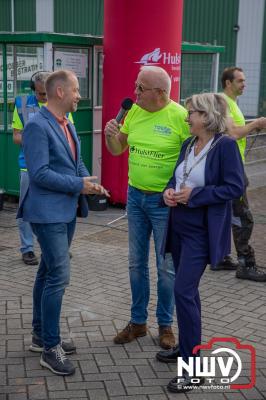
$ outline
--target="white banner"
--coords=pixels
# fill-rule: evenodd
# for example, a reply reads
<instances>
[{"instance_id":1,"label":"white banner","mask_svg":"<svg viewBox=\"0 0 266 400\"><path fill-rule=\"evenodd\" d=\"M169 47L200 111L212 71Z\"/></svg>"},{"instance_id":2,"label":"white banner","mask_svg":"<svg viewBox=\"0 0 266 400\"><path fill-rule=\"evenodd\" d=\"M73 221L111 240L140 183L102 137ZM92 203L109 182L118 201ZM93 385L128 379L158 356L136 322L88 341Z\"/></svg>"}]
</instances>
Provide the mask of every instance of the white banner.
<instances>
[{"instance_id":1,"label":"white banner","mask_svg":"<svg viewBox=\"0 0 266 400\"><path fill-rule=\"evenodd\" d=\"M76 74L78 78L86 78L87 61L88 59L86 54L82 54L74 52L73 53L69 52L55 51L54 54L54 70L65 69L67 69L72 71Z\"/></svg>"},{"instance_id":2,"label":"white banner","mask_svg":"<svg viewBox=\"0 0 266 400\"><path fill-rule=\"evenodd\" d=\"M16 70L17 72L17 80L30 80L31 76L36 72L40 70L43 70L43 58L41 55L40 57L32 56L24 55L26 56L17 56ZM14 79L14 67L13 56L7 56L7 79L10 80ZM3 68L3 66L1 63L0 66L0 71L2 77Z\"/></svg>"}]
</instances>

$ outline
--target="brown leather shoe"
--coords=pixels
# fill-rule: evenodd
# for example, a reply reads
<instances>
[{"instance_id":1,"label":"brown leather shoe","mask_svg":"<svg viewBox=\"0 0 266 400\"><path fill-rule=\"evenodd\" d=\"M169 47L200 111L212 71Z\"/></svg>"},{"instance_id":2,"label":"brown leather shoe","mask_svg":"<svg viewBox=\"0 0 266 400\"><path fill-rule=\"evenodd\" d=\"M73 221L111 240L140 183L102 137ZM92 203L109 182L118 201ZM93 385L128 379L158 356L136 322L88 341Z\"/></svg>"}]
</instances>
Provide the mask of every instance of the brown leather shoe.
<instances>
[{"instance_id":1,"label":"brown leather shoe","mask_svg":"<svg viewBox=\"0 0 266 400\"><path fill-rule=\"evenodd\" d=\"M146 324L136 324L129 322L129 324L120 332L114 338L114 343L119 344L129 343L130 342L134 340L135 338L145 336L147 333L147 328Z\"/></svg>"},{"instance_id":2,"label":"brown leather shoe","mask_svg":"<svg viewBox=\"0 0 266 400\"><path fill-rule=\"evenodd\" d=\"M160 346L164 349L169 349L174 347L176 342L175 343L175 339L171 326L159 326L159 342Z\"/></svg>"}]
</instances>

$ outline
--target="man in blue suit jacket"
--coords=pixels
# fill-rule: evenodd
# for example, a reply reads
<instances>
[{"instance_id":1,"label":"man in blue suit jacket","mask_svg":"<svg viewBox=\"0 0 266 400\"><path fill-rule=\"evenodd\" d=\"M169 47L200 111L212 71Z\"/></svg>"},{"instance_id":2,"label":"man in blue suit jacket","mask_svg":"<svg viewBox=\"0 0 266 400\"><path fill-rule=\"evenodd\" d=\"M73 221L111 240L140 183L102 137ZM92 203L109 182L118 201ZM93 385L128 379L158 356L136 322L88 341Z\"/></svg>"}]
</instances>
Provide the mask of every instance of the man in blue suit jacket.
<instances>
[{"instance_id":1,"label":"man in blue suit jacket","mask_svg":"<svg viewBox=\"0 0 266 400\"><path fill-rule=\"evenodd\" d=\"M80 98L78 81L75 75L69 71L60 70L51 74L46 81L46 89L48 100L48 107L43 106L39 113L30 120L26 126L23 135L23 147L30 180L29 190L21 202L18 216L22 216L24 220L30 222L33 230L39 242L42 252L40 265L36 277L33 293L33 340L32 351L42 351L40 364L58 375L69 375L75 373L75 368L67 358L65 353L72 354L74 347L68 348L66 343L61 342L59 325L61 308L64 291L69 282L70 274L69 248L74 234L78 199L80 194L107 194L102 185L90 182L97 177L91 177L81 159L79 141L74 127L65 117L66 113L76 111ZM82 215L87 211L82 209Z\"/></svg>"}]
</instances>

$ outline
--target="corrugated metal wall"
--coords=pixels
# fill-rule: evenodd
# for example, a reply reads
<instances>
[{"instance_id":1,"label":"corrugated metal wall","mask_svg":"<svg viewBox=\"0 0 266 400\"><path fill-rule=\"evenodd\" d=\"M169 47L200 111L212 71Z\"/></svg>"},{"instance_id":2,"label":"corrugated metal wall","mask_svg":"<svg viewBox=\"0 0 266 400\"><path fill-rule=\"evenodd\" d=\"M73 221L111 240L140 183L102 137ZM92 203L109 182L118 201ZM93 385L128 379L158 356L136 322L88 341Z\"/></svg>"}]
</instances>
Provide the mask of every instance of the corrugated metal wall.
<instances>
[{"instance_id":1,"label":"corrugated metal wall","mask_svg":"<svg viewBox=\"0 0 266 400\"><path fill-rule=\"evenodd\" d=\"M54 28L55 32L65 33L88 34L98 35L102 35L103 29L103 0L54 0Z\"/></svg>"},{"instance_id":2,"label":"corrugated metal wall","mask_svg":"<svg viewBox=\"0 0 266 400\"><path fill-rule=\"evenodd\" d=\"M245 89L243 95L239 97L239 105L243 114L247 117L255 117L258 113L258 105L261 82L261 76L260 72L261 68L262 48L263 40L265 0L239 0L239 5L238 24L240 27L238 34L236 57L236 65L243 68L246 78L247 87Z\"/></svg>"},{"instance_id":3,"label":"corrugated metal wall","mask_svg":"<svg viewBox=\"0 0 266 400\"><path fill-rule=\"evenodd\" d=\"M183 33L183 41L198 42L208 42L213 44L215 43L226 46L226 52L221 57L221 62L234 63L236 47L236 37L237 33L234 31L234 27L237 23L238 19L238 12L239 0L184 0Z\"/></svg>"},{"instance_id":4,"label":"corrugated metal wall","mask_svg":"<svg viewBox=\"0 0 266 400\"><path fill-rule=\"evenodd\" d=\"M11 31L11 17L10 0L0 0L0 31Z\"/></svg>"},{"instance_id":5,"label":"corrugated metal wall","mask_svg":"<svg viewBox=\"0 0 266 400\"><path fill-rule=\"evenodd\" d=\"M260 97L259 104L259 114L265 116L266 116L266 8L265 6L264 15L264 29L263 33L262 54L261 75Z\"/></svg>"},{"instance_id":6,"label":"corrugated metal wall","mask_svg":"<svg viewBox=\"0 0 266 400\"><path fill-rule=\"evenodd\" d=\"M36 29L36 1L34 0L14 0L14 19L15 31L35 31Z\"/></svg>"}]
</instances>

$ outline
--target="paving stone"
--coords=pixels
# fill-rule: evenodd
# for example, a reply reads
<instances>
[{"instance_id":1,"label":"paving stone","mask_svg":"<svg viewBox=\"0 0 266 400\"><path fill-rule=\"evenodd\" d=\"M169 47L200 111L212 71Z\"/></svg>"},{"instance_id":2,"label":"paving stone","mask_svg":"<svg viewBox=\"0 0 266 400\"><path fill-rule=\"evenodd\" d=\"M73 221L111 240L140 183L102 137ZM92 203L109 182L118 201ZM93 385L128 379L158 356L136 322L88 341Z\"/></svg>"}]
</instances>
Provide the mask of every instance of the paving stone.
<instances>
[{"instance_id":1,"label":"paving stone","mask_svg":"<svg viewBox=\"0 0 266 400\"><path fill-rule=\"evenodd\" d=\"M16 386L5 386L1 387L1 391L4 395L5 393L7 394L18 393L16 394L26 393L27 391L27 387L22 385L18 385Z\"/></svg>"},{"instance_id":2,"label":"paving stone","mask_svg":"<svg viewBox=\"0 0 266 400\"><path fill-rule=\"evenodd\" d=\"M44 377L38 377L34 378L13 378L8 380L9 385L43 385L45 384L45 380Z\"/></svg>"},{"instance_id":3,"label":"paving stone","mask_svg":"<svg viewBox=\"0 0 266 400\"><path fill-rule=\"evenodd\" d=\"M6 385L7 381L7 377L5 372L3 371L4 372L0 372L0 385Z\"/></svg>"},{"instance_id":4,"label":"paving stone","mask_svg":"<svg viewBox=\"0 0 266 400\"><path fill-rule=\"evenodd\" d=\"M236 392L226 393L225 392L225 396L226 400L244 400L246 399L242 393L238 392L234 391Z\"/></svg>"},{"instance_id":5,"label":"paving stone","mask_svg":"<svg viewBox=\"0 0 266 400\"><path fill-rule=\"evenodd\" d=\"M67 384L67 389L72 390L72 391L82 389L90 391L91 390L98 389L96 390L104 388L104 383L100 381L83 382L83 381L81 382L75 382L77 383L72 382Z\"/></svg>"},{"instance_id":6,"label":"paving stone","mask_svg":"<svg viewBox=\"0 0 266 400\"><path fill-rule=\"evenodd\" d=\"M58 376L49 376L44 379L46 379L47 387L48 391L52 391L61 390L59 391L65 390L65 382L63 379L59 379Z\"/></svg>"},{"instance_id":7,"label":"paving stone","mask_svg":"<svg viewBox=\"0 0 266 400\"><path fill-rule=\"evenodd\" d=\"M116 346L114 347L110 347L109 349L111 356L114 360L118 358L121 359L123 358L128 359L128 355L124 348L120 346Z\"/></svg>"},{"instance_id":8,"label":"paving stone","mask_svg":"<svg viewBox=\"0 0 266 400\"><path fill-rule=\"evenodd\" d=\"M107 372L109 373L88 374L84 375L84 380L87 381L110 381L117 380L119 379L119 375L117 373L113 373Z\"/></svg>"},{"instance_id":9,"label":"paving stone","mask_svg":"<svg viewBox=\"0 0 266 400\"><path fill-rule=\"evenodd\" d=\"M126 373L121 373L120 375L122 379L123 383L125 387L134 386L140 386L141 384L139 379L136 373L128 373L124 372Z\"/></svg>"},{"instance_id":10,"label":"paving stone","mask_svg":"<svg viewBox=\"0 0 266 400\"><path fill-rule=\"evenodd\" d=\"M114 361L112 359L110 355L106 354L96 354L95 357L95 359L97 363L99 366L114 365Z\"/></svg>"},{"instance_id":11,"label":"paving stone","mask_svg":"<svg viewBox=\"0 0 266 400\"><path fill-rule=\"evenodd\" d=\"M97 389L93 390L90 390L88 391L89 395L89 399L92 400L108 400L108 396L105 390L103 389Z\"/></svg>"},{"instance_id":12,"label":"paving stone","mask_svg":"<svg viewBox=\"0 0 266 400\"><path fill-rule=\"evenodd\" d=\"M255 388L251 388L253 389L244 390L240 390L243 395L244 395L247 400L259 400L264 399L264 396Z\"/></svg>"},{"instance_id":13,"label":"paving stone","mask_svg":"<svg viewBox=\"0 0 266 400\"><path fill-rule=\"evenodd\" d=\"M177 399L177 394L166 391L167 398L170 400L188 400L188 398L185 393L180 393L179 392L178 397Z\"/></svg>"},{"instance_id":14,"label":"paving stone","mask_svg":"<svg viewBox=\"0 0 266 400\"><path fill-rule=\"evenodd\" d=\"M104 225L111 219L104 213L91 212L88 221L78 222L76 234L71 249L74 255L72 262L71 283L64 296L61 319L61 332L63 337L72 338L77 346L77 354L70 356L76 366L76 375L62 378L54 375L48 370L41 367L39 363L40 355L28 352L31 336L32 300L32 287L36 270L23 264L20 259L18 238L14 212L7 215L2 210L0 214L0 225L13 215L14 227L4 230L0 228L1 242L7 246L1 253L0 264L0 374L0 400L32 400L37 399L94 400L166 400L254 400L266 398L266 356L265 352L266 338L266 295L265 284L235 279L234 272L222 271L214 273L207 268L202 278L200 288L202 302L203 326L203 343L207 343L211 337L236 335L241 342L253 344L257 353L257 379L255 388L244 391L217 391L199 390L177 395L167 392L166 385L176 373L176 365L169 365L157 362L154 356L158 350L158 331L156 317L156 273L154 248L152 244L150 262L151 290L148 322L149 332L147 336L121 346L116 346L113 342L113 338L117 331L123 329L130 319L130 304L131 298L128 275L127 220L123 220L122 231L112 230ZM257 211L256 220L252 242L255 246L258 262L263 265L265 251L266 187L250 192L251 207ZM248 382L249 372L249 364L247 355L240 353L243 364L242 378ZM122 214L122 210L115 210L116 217ZM39 257L38 245L36 251ZM177 333L176 322L174 328Z\"/></svg>"},{"instance_id":15,"label":"paving stone","mask_svg":"<svg viewBox=\"0 0 266 400\"><path fill-rule=\"evenodd\" d=\"M59 391L49 392L49 395L50 399L62 399L64 400L72 398L76 399L83 398L87 399L87 395L86 392L81 390L73 391L68 391L64 390L66 391Z\"/></svg>"},{"instance_id":16,"label":"paving stone","mask_svg":"<svg viewBox=\"0 0 266 400\"><path fill-rule=\"evenodd\" d=\"M145 395L152 394L157 394L164 393L163 388L162 390L161 386L152 386L148 387L131 387L127 388L127 391L129 395L133 395L137 396L140 394L147 394Z\"/></svg>"},{"instance_id":17,"label":"paving stone","mask_svg":"<svg viewBox=\"0 0 266 400\"><path fill-rule=\"evenodd\" d=\"M28 398L27 393L15 393L13 394L9 394L8 396L8 400L27 400Z\"/></svg>"},{"instance_id":18,"label":"paving stone","mask_svg":"<svg viewBox=\"0 0 266 400\"><path fill-rule=\"evenodd\" d=\"M100 370L102 373L107 372L134 372L134 367L130 365L124 365L120 366L114 365L112 366L102 366L101 365Z\"/></svg>"},{"instance_id":19,"label":"paving stone","mask_svg":"<svg viewBox=\"0 0 266 400\"><path fill-rule=\"evenodd\" d=\"M28 386L29 396L30 400L47 399L47 394L46 390L45 385L30 385Z\"/></svg>"},{"instance_id":20,"label":"paving stone","mask_svg":"<svg viewBox=\"0 0 266 400\"><path fill-rule=\"evenodd\" d=\"M23 345L23 341L21 340L8 340L8 345L7 350L10 352L22 352L24 350Z\"/></svg>"},{"instance_id":21,"label":"paving stone","mask_svg":"<svg viewBox=\"0 0 266 400\"><path fill-rule=\"evenodd\" d=\"M155 378L155 374L153 370L150 366L136 366L135 368L138 374L141 379Z\"/></svg>"},{"instance_id":22,"label":"paving stone","mask_svg":"<svg viewBox=\"0 0 266 400\"><path fill-rule=\"evenodd\" d=\"M191 400L225 400L225 398L223 394L221 393L217 393L213 391L210 393L206 392L202 393L196 393L197 391L195 388L194 393L190 392L186 393L188 399Z\"/></svg>"},{"instance_id":23,"label":"paving stone","mask_svg":"<svg viewBox=\"0 0 266 400\"><path fill-rule=\"evenodd\" d=\"M110 396L115 396L122 395L126 394L125 389L123 385L120 380L113 380L115 381L111 381L105 382L107 394Z\"/></svg>"},{"instance_id":24,"label":"paving stone","mask_svg":"<svg viewBox=\"0 0 266 400\"><path fill-rule=\"evenodd\" d=\"M25 369L23 364L19 364L21 365L8 365L8 378L14 378L21 377L25 377Z\"/></svg>"},{"instance_id":25,"label":"paving stone","mask_svg":"<svg viewBox=\"0 0 266 400\"><path fill-rule=\"evenodd\" d=\"M99 372L98 366L94 360L91 360L87 361L80 361L79 363L81 370L83 374L90 373L95 373Z\"/></svg>"},{"instance_id":26,"label":"paving stone","mask_svg":"<svg viewBox=\"0 0 266 400\"><path fill-rule=\"evenodd\" d=\"M136 396L112 396L111 395L110 400L135 400L136 398ZM148 398L147 396L139 395L137 396L137 400L147 400Z\"/></svg>"}]
</instances>

